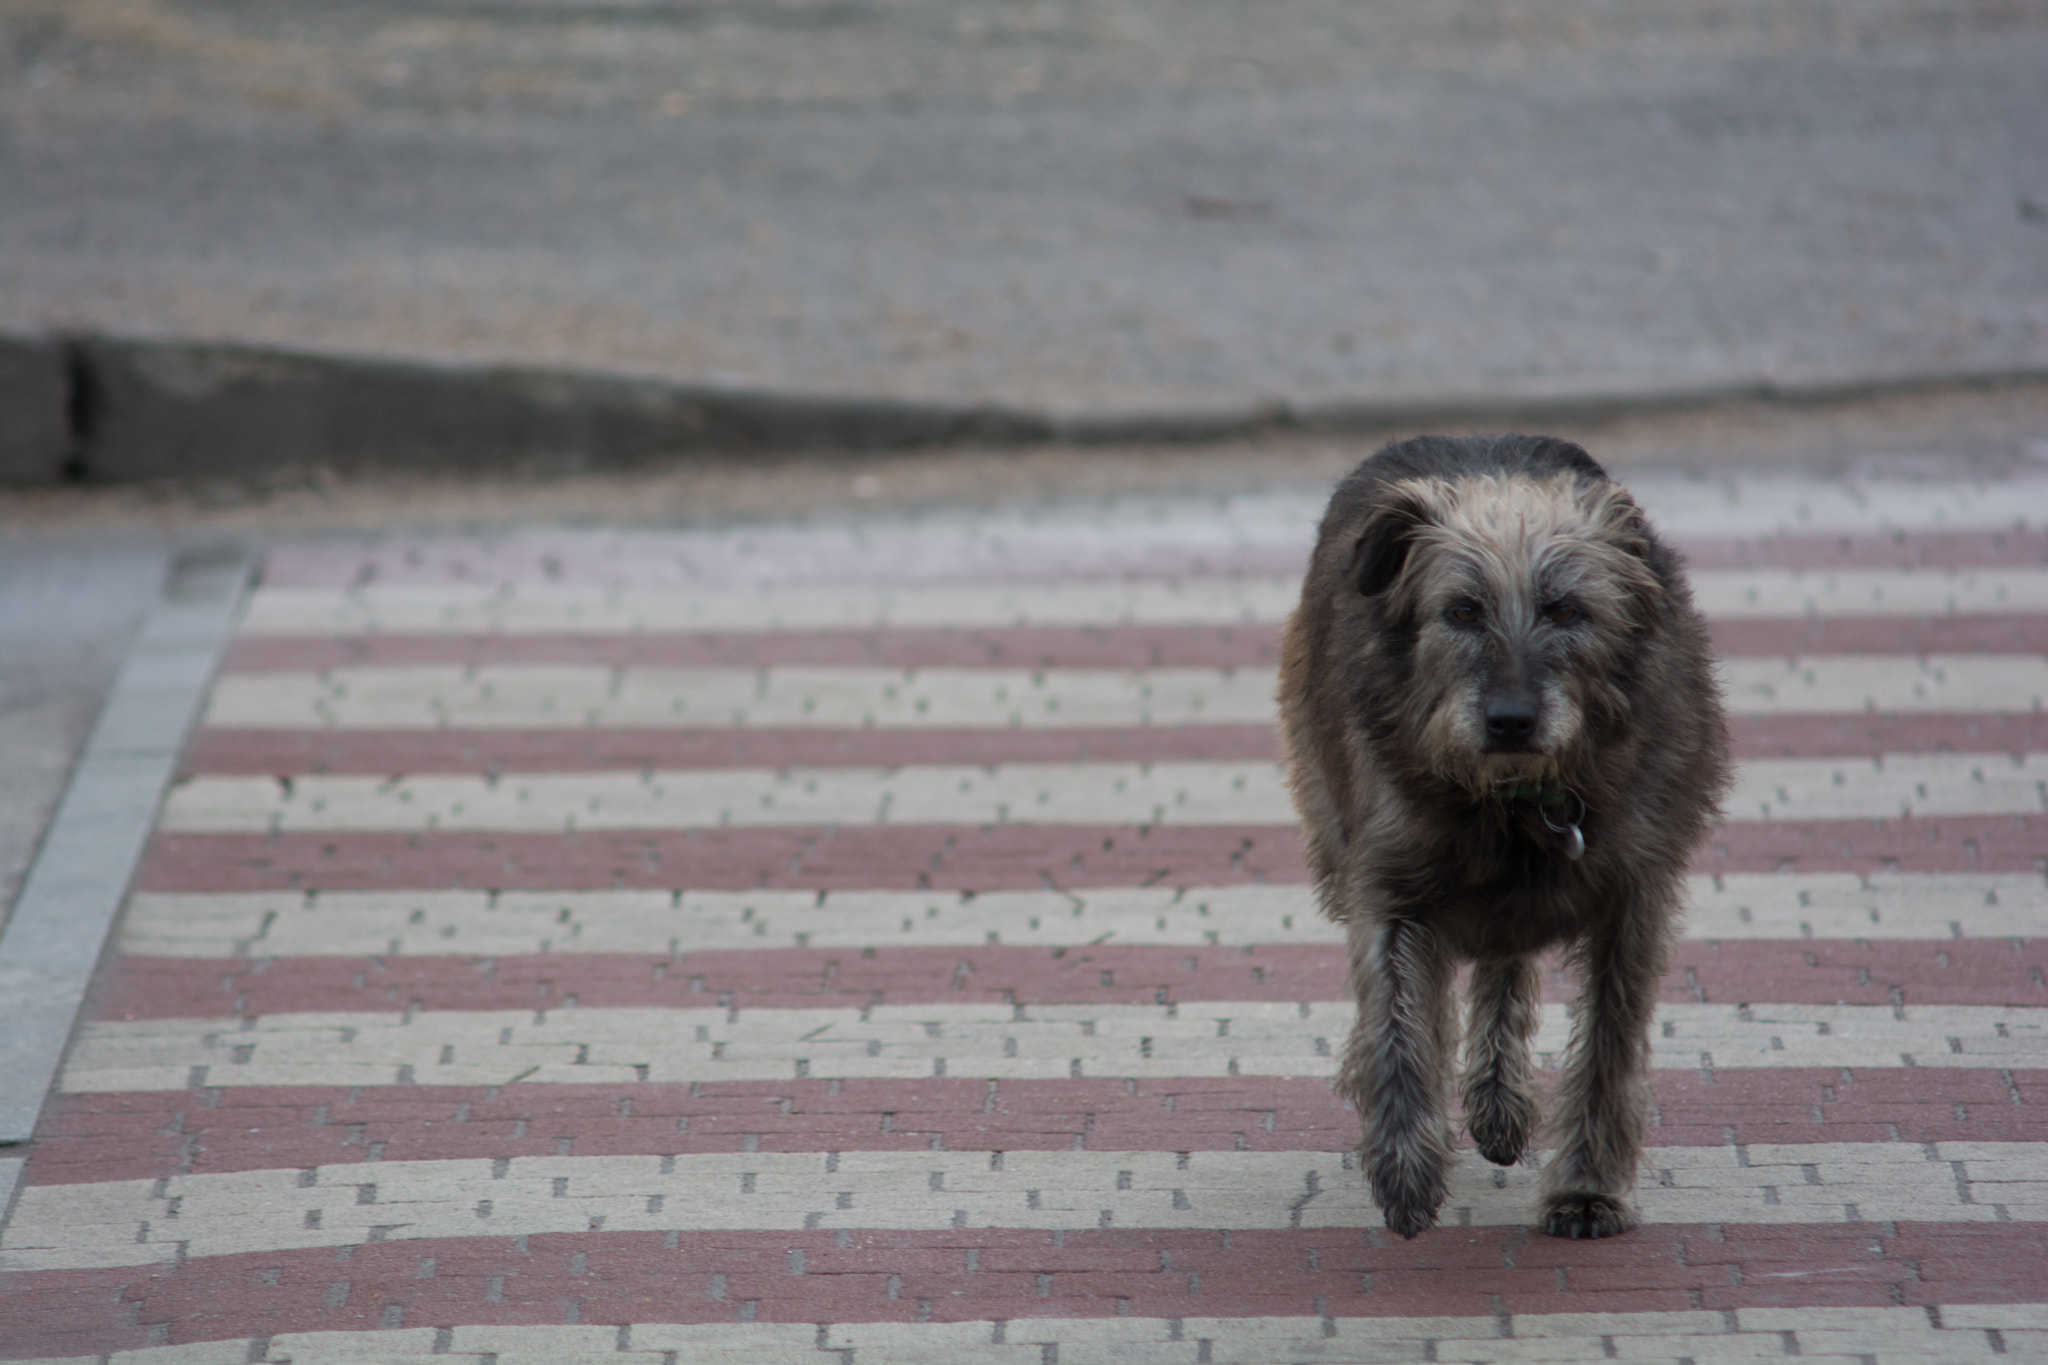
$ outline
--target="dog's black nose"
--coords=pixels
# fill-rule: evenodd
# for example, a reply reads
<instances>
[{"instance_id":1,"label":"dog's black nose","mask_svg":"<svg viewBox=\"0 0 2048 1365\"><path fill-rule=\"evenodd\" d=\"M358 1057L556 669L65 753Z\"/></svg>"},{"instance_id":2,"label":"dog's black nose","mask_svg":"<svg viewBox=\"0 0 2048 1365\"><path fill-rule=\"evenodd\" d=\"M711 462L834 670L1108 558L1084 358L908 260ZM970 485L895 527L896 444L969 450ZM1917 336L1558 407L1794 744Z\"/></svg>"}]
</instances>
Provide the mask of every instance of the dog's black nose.
<instances>
[{"instance_id":1,"label":"dog's black nose","mask_svg":"<svg viewBox=\"0 0 2048 1365\"><path fill-rule=\"evenodd\" d=\"M1498 696L1489 700L1485 716L1488 746L1495 748L1524 748L1534 736L1537 717L1537 705L1534 696L1521 694Z\"/></svg>"}]
</instances>

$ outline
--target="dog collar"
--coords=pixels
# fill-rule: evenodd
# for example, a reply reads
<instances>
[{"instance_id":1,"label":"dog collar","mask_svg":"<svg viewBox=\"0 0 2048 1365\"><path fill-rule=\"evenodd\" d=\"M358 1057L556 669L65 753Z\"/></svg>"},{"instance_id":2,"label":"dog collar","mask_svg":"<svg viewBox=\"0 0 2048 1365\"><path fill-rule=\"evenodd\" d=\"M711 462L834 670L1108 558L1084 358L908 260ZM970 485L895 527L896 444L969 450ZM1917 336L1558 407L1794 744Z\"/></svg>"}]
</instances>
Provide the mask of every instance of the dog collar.
<instances>
[{"instance_id":1,"label":"dog collar","mask_svg":"<svg viewBox=\"0 0 2048 1365\"><path fill-rule=\"evenodd\" d=\"M1495 790L1506 801L1526 801L1532 804L1548 829L1566 837L1565 855L1569 861L1577 861L1583 856L1585 844L1581 826L1587 811L1586 803L1574 789L1563 783L1523 783L1508 783ZM1572 813L1563 816L1562 824L1552 818L1552 811L1561 809Z\"/></svg>"}]
</instances>

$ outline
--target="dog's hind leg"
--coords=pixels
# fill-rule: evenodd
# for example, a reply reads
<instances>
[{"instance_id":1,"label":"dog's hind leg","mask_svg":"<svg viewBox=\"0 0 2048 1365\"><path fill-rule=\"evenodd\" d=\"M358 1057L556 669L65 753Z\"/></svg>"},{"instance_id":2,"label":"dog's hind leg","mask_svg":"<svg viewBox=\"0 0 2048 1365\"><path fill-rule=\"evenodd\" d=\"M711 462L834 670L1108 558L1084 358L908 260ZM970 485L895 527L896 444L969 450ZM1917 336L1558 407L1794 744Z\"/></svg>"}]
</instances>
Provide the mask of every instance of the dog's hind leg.
<instances>
[{"instance_id":1,"label":"dog's hind leg","mask_svg":"<svg viewBox=\"0 0 2048 1365\"><path fill-rule=\"evenodd\" d=\"M1532 1090L1530 1042L1537 1027L1541 980L1534 960L1526 956L1480 957L1471 978L1463 1093L1467 1127L1483 1157L1497 1165L1513 1165L1520 1159L1535 1129L1538 1113Z\"/></svg>"},{"instance_id":2,"label":"dog's hind leg","mask_svg":"<svg viewBox=\"0 0 2048 1365\"><path fill-rule=\"evenodd\" d=\"M1662 918L1647 910L1621 915L1614 928L1586 945L1582 957L1585 979L1577 1007L1570 1053L1555 1116L1556 1150L1545 1168L1539 1218L1544 1231L1554 1236L1596 1238L1624 1232L1638 1221L1630 1196L1637 1182L1648 1103L1649 1036L1665 954Z\"/></svg>"},{"instance_id":3,"label":"dog's hind leg","mask_svg":"<svg viewBox=\"0 0 2048 1365\"><path fill-rule=\"evenodd\" d=\"M1363 1121L1362 1164L1389 1228L1409 1239L1434 1223L1445 1194L1452 1153L1445 1104L1452 1036L1450 959L1431 931L1410 920L1394 919L1379 923L1354 921L1351 927L1352 984L1359 1003L1359 1016L1340 1070L1339 1090L1356 1105Z\"/></svg>"}]
</instances>

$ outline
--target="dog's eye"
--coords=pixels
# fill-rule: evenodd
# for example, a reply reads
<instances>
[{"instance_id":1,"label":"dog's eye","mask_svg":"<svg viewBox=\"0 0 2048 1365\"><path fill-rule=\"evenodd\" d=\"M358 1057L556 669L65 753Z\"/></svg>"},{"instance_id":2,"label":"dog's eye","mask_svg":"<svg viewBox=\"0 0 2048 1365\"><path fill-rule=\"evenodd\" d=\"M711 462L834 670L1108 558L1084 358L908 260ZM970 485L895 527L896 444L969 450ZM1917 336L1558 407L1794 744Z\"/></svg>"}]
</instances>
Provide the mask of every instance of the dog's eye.
<instances>
[{"instance_id":1,"label":"dog's eye","mask_svg":"<svg viewBox=\"0 0 2048 1365\"><path fill-rule=\"evenodd\" d=\"M1480 612L1476 605L1469 603L1461 603L1451 608L1448 614L1451 620L1460 624L1467 625L1475 624L1479 621Z\"/></svg>"},{"instance_id":2,"label":"dog's eye","mask_svg":"<svg viewBox=\"0 0 2048 1365\"><path fill-rule=\"evenodd\" d=\"M1581 618L1581 612L1574 606L1567 603L1555 603L1545 608L1541 615L1547 623L1560 626L1570 624Z\"/></svg>"}]
</instances>

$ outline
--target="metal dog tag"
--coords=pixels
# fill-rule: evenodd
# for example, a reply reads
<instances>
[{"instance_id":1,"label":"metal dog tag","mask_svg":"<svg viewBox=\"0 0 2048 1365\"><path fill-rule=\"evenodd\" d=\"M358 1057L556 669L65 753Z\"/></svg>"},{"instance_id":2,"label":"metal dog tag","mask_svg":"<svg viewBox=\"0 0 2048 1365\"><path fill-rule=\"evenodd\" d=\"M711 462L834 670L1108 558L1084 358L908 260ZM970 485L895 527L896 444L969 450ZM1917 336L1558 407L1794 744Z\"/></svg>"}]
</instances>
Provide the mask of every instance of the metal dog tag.
<instances>
[{"instance_id":1,"label":"metal dog tag","mask_svg":"<svg viewBox=\"0 0 2048 1365\"><path fill-rule=\"evenodd\" d=\"M1576 818L1569 818L1561 825L1553 821L1540 796L1537 800L1537 812L1544 825L1554 833L1565 836L1566 842L1565 854L1568 861L1579 861L1583 856L1585 843L1579 822L1587 815L1588 810L1583 798L1574 790L1566 785L1557 789L1564 796L1576 803L1577 813Z\"/></svg>"}]
</instances>

